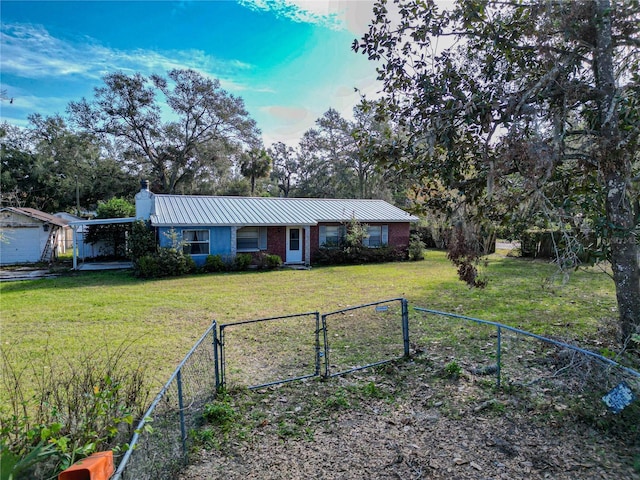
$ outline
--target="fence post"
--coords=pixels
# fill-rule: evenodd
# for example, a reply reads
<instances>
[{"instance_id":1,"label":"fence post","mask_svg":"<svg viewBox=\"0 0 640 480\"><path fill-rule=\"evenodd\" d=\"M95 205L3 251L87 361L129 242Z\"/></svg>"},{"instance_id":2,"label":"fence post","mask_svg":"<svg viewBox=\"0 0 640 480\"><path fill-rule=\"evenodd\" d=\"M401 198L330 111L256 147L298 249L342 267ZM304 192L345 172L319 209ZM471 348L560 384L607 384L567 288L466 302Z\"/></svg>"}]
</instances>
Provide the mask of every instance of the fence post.
<instances>
[{"instance_id":1,"label":"fence post","mask_svg":"<svg viewBox=\"0 0 640 480\"><path fill-rule=\"evenodd\" d=\"M324 345L324 360L325 366L324 377L327 378L329 377L329 351L327 335L326 314L321 316L322 322L323 339Z\"/></svg>"},{"instance_id":2,"label":"fence post","mask_svg":"<svg viewBox=\"0 0 640 480\"><path fill-rule=\"evenodd\" d=\"M315 349L316 353L315 358L315 376L319 376L320 374L321 357L322 355L320 348L320 341L319 337L320 333L320 316L319 312L315 312L316 329L315 330Z\"/></svg>"},{"instance_id":3,"label":"fence post","mask_svg":"<svg viewBox=\"0 0 640 480\"><path fill-rule=\"evenodd\" d=\"M214 357L214 365L215 385L216 393L220 390L220 383L219 360L218 342L217 327L217 323L215 320L213 323L213 340L212 344Z\"/></svg>"},{"instance_id":4,"label":"fence post","mask_svg":"<svg viewBox=\"0 0 640 480\"><path fill-rule=\"evenodd\" d=\"M408 305L408 301L404 298L401 299L402 311L402 327L403 333L404 355L407 359L410 354L409 324Z\"/></svg>"},{"instance_id":5,"label":"fence post","mask_svg":"<svg viewBox=\"0 0 640 480\"><path fill-rule=\"evenodd\" d=\"M496 363L497 387L500 388L501 378L501 328L498 324L497 329L497 348Z\"/></svg>"},{"instance_id":6,"label":"fence post","mask_svg":"<svg viewBox=\"0 0 640 480\"><path fill-rule=\"evenodd\" d=\"M181 368L177 372L177 376L176 378L177 382L178 398L179 410L180 424L181 436L183 451L184 460L186 461L187 457L186 432L185 420L184 415L184 405L182 387Z\"/></svg>"},{"instance_id":7,"label":"fence post","mask_svg":"<svg viewBox=\"0 0 640 480\"><path fill-rule=\"evenodd\" d=\"M224 337L224 329L225 325L224 324L220 326L219 339L220 364L219 368L220 388L224 389L226 381L225 375L225 371L226 365L225 366Z\"/></svg>"}]
</instances>

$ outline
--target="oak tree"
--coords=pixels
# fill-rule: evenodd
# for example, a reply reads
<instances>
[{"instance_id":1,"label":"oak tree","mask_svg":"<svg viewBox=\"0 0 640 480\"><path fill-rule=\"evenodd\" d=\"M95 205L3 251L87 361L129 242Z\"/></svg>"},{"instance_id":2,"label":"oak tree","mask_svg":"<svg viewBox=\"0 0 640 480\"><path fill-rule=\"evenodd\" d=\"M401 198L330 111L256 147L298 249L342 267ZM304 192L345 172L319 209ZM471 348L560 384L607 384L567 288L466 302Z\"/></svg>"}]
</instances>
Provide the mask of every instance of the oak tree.
<instances>
[{"instance_id":1,"label":"oak tree","mask_svg":"<svg viewBox=\"0 0 640 480\"><path fill-rule=\"evenodd\" d=\"M638 142L640 131L640 3L636 0L616 2L597 0L571 2L552 0L461 0L443 10L435 0L399 0L390 5L385 1L377 1L369 31L352 46L380 64L378 72L385 90L378 116L392 119L403 132L401 144L385 145L387 164L420 176L424 199L452 213L464 210L477 221L523 222L535 218L541 225L561 233L570 254L561 256L566 267L580 260L609 261L616 289L622 337L627 339L640 328L640 272L638 264L639 174Z\"/></svg>"}]
</instances>

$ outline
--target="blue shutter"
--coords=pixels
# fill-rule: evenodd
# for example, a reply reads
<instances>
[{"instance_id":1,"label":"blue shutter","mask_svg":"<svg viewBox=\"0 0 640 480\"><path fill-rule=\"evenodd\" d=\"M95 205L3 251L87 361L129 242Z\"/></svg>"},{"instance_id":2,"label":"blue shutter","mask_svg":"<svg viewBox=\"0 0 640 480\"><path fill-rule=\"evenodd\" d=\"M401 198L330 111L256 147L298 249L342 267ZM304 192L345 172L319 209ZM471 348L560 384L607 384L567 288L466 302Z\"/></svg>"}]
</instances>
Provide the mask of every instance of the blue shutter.
<instances>
[{"instance_id":1,"label":"blue shutter","mask_svg":"<svg viewBox=\"0 0 640 480\"><path fill-rule=\"evenodd\" d=\"M267 250L267 227L259 227L259 249L262 250Z\"/></svg>"},{"instance_id":2,"label":"blue shutter","mask_svg":"<svg viewBox=\"0 0 640 480\"><path fill-rule=\"evenodd\" d=\"M323 246L326 242L326 226L322 225L320 225L319 228L319 246Z\"/></svg>"},{"instance_id":3,"label":"blue shutter","mask_svg":"<svg viewBox=\"0 0 640 480\"><path fill-rule=\"evenodd\" d=\"M381 244L384 245L388 245L388 225L382 225L381 232Z\"/></svg>"}]
</instances>

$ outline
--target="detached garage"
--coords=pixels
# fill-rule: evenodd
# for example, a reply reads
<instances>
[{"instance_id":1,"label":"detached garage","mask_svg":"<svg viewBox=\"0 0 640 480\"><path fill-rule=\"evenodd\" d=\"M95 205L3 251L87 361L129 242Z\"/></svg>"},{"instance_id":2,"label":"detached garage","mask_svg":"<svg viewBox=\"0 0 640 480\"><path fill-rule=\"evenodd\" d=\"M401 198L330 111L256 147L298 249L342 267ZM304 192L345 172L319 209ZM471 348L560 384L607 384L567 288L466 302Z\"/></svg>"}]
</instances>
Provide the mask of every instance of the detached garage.
<instances>
[{"instance_id":1,"label":"detached garage","mask_svg":"<svg viewBox=\"0 0 640 480\"><path fill-rule=\"evenodd\" d=\"M47 262L54 260L60 252L64 252L64 231L69 228L66 220L31 208L3 207L0 211L0 265L7 265L24 263Z\"/></svg>"}]
</instances>

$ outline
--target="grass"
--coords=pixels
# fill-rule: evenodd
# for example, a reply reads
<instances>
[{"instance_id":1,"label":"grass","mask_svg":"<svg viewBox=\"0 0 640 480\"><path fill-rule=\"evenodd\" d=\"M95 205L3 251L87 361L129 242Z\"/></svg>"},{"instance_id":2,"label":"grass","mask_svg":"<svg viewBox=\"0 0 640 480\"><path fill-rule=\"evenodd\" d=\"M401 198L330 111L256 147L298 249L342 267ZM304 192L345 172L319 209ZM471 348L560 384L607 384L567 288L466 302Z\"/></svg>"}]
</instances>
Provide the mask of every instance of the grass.
<instances>
[{"instance_id":1,"label":"grass","mask_svg":"<svg viewBox=\"0 0 640 480\"><path fill-rule=\"evenodd\" d=\"M543 262L493 256L483 273L490 279L485 290L472 290L456 279L456 273L442 252L428 251L425 261L356 266L321 267L307 271L287 270L198 275L158 280L140 280L125 272L81 272L56 278L0 284L0 342L17 372L25 371L22 381L29 384L29 369L37 369L46 351L71 364L86 351L113 351L125 344L133 358L143 359L153 376L150 380L157 387L164 383L175 367L214 319L223 323L313 311L328 312L360 304L398 297L408 298L410 305L457 313L504 323L545 335L555 335L567 339L597 338L599 329L617 316L614 287L609 277L594 269L575 272L566 285L551 281L555 267Z\"/></svg>"}]
</instances>

